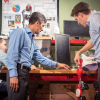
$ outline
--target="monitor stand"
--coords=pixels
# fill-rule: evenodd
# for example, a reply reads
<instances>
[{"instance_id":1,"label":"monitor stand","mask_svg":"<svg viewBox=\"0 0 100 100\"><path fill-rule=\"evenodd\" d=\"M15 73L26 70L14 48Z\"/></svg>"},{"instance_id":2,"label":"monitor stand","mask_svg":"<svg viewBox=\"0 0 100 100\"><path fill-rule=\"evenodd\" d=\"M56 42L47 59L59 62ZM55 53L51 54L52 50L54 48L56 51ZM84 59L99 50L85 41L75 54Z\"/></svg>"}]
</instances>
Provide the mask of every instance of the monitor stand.
<instances>
[{"instance_id":1,"label":"monitor stand","mask_svg":"<svg viewBox=\"0 0 100 100\"><path fill-rule=\"evenodd\" d=\"M75 37L75 40L79 40L79 37Z\"/></svg>"}]
</instances>

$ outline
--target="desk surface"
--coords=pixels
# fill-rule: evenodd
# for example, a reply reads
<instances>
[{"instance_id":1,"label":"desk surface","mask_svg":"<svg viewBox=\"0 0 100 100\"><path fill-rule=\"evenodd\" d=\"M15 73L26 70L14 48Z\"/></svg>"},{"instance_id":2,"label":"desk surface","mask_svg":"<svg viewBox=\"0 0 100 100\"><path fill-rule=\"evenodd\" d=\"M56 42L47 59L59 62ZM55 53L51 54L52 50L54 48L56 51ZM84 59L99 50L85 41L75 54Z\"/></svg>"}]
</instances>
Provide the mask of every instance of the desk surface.
<instances>
[{"instance_id":1,"label":"desk surface","mask_svg":"<svg viewBox=\"0 0 100 100\"><path fill-rule=\"evenodd\" d=\"M30 74L29 80L37 80L52 81L79 81L78 75L77 74L77 70L43 70L39 69L41 70L37 69L39 70L33 70L29 72ZM97 71L83 71L83 74L81 79L83 80L81 81L96 81L97 79ZM1 70L1 74L2 73L6 74L7 72L7 70Z\"/></svg>"},{"instance_id":2,"label":"desk surface","mask_svg":"<svg viewBox=\"0 0 100 100\"><path fill-rule=\"evenodd\" d=\"M39 70L32 70L28 73L33 74L54 74L52 75L57 74L77 74L77 70L41 70L37 69ZM83 74L97 74L97 71L83 71ZM7 73L7 70L1 70L1 73Z\"/></svg>"}]
</instances>

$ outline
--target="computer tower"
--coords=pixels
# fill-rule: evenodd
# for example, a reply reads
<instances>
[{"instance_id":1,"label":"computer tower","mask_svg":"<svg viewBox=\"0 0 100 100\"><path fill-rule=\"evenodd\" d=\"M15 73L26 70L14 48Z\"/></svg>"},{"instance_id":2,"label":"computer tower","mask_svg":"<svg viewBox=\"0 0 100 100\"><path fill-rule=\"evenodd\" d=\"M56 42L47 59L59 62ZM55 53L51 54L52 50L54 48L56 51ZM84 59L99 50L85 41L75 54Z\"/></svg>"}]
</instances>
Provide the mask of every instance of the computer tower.
<instances>
[{"instance_id":1,"label":"computer tower","mask_svg":"<svg viewBox=\"0 0 100 100\"><path fill-rule=\"evenodd\" d=\"M56 55L56 60L57 62L66 64L70 66L71 64L70 51L70 36L67 34L56 34L55 39L55 47L56 53L55 51Z\"/></svg>"}]
</instances>

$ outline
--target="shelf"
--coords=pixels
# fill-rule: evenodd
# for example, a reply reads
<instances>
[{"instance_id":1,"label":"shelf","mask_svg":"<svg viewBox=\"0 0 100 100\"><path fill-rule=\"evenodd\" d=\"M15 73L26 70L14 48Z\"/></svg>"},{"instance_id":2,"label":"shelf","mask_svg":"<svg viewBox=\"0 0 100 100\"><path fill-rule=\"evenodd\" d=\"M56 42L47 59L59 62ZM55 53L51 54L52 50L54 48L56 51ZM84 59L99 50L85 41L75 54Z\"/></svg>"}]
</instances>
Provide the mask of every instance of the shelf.
<instances>
[{"instance_id":1,"label":"shelf","mask_svg":"<svg viewBox=\"0 0 100 100\"><path fill-rule=\"evenodd\" d=\"M52 37L46 36L41 36L43 37L37 36L33 39L51 39L52 41Z\"/></svg>"},{"instance_id":2,"label":"shelf","mask_svg":"<svg viewBox=\"0 0 100 100\"><path fill-rule=\"evenodd\" d=\"M86 44L87 42L87 40L70 40L70 45L73 46L82 46ZM55 44L55 40L51 40L51 44Z\"/></svg>"}]
</instances>

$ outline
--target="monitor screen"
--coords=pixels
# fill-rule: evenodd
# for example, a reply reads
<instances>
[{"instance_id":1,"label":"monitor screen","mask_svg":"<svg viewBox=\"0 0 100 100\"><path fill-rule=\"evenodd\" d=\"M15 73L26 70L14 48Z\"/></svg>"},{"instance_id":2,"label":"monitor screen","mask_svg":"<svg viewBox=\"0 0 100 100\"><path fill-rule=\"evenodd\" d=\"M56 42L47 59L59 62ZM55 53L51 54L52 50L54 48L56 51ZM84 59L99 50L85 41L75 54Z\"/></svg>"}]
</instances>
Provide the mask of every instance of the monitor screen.
<instances>
[{"instance_id":1,"label":"monitor screen","mask_svg":"<svg viewBox=\"0 0 100 100\"><path fill-rule=\"evenodd\" d=\"M49 58L51 49L51 40L49 39L34 39L34 41L35 41L37 46L40 50L43 55L44 56Z\"/></svg>"},{"instance_id":2,"label":"monitor screen","mask_svg":"<svg viewBox=\"0 0 100 100\"><path fill-rule=\"evenodd\" d=\"M56 57L56 61L62 63L64 63L70 66L71 65L70 52L70 36L66 34L56 34L55 43Z\"/></svg>"},{"instance_id":3,"label":"monitor screen","mask_svg":"<svg viewBox=\"0 0 100 100\"><path fill-rule=\"evenodd\" d=\"M88 26L86 27L83 26L78 24L78 22L76 21L64 20L64 31L63 29L64 34L67 34L71 36L69 37L90 37L89 32L89 27Z\"/></svg>"}]
</instances>

